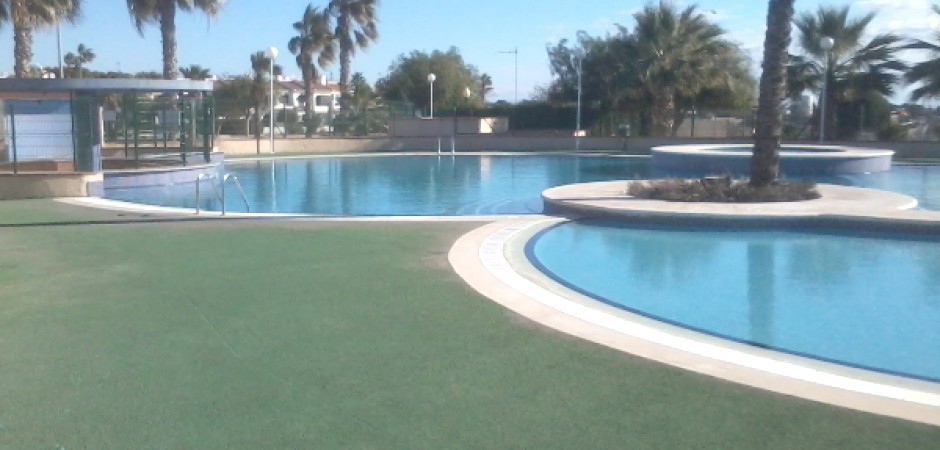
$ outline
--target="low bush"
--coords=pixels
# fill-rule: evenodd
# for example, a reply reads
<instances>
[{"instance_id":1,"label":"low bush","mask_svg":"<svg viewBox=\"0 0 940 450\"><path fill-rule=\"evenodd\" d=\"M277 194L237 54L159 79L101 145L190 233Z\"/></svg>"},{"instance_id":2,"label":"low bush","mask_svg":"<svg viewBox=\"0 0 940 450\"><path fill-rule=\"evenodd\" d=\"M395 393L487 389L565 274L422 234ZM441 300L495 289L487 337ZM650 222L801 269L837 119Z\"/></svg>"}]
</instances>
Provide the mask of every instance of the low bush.
<instances>
[{"instance_id":1,"label":"low bush","mask_svg":"<svg viewBox=\"0 0 940 450\"><path fill-rule=\"evenodd\" d=\"M638 198L680 202L711 202L734 203L787 202L817 199L821 196L816 189L816 182L809 180L794 182L777 182L764 187L756 188L750 185L747 179L733 180L729 177L708 177L700 179L674 179L630 181L625 194Z\"/></svg>"}]
</instances>

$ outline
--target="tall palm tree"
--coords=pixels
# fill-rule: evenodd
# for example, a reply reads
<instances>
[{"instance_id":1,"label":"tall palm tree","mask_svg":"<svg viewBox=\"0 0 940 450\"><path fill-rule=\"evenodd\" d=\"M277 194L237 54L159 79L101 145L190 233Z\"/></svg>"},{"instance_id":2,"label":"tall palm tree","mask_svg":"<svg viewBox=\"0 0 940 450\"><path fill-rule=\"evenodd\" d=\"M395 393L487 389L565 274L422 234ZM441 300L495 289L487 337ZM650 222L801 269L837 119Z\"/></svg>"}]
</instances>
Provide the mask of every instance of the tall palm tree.
<instances>
[{"instance_id":1,"label":"tall palm tree","mask_svg":"<svg viewBox=\"0 0 940 450\"><path fill-rule=\"evenodd\" d=\"M24 78L28 76L29 68L32 57L32 30L55 25L61 20L72 22L78 18L80 12L81 0L0 0L0 22L12 22L14 45L14 73L17 78Z\"/></svg>"},{"instance_id":2,"label":"tall palm tree","mask_svg":"<svg viewBox=\"0 0 940 450\"><path fill-rule=\"evenodd\" d=\"M72 76L83 77L83 66L87 63L89 63L94 60L96 56L92 49L80 43L77 49L77 53L68 52L64 57L64 63L71 68Z\"/></svg>"},{"instance_id":3,"label":"tall palm tree","mask_svg":"<svg viewBox=\"0 0 940 450\"><path fill-rule=\"evenodd\" d=\"M917 39L913 39L905 48L910 49L926 51L929 56L922 61L913 65L904 77L906 82L919 85L910 93L911 100L916 101L925 98L935 98L940 97L940 44ZM932 5L933 11L940 16L940 6ZM936 32L933 38L940 43L940 32Z\"/></svg>"},{"instance_id":4,"label":"tall palm tree","mask_svg":"<svg viewBox=\"0 0 940 450\"><path fill-rule=\"evenodd\" d=\"M331 16L328 10L321 11L311 4L305 10L302 20L294 23L293 28L298 34L290 39L288 47L292 54L296 55L296 62L302 73L305 94L304 98L305 120L307 122L306 137L312 137L314 130L310 124L313 117L313 83L319 77L317 67L324 68L335 60L335 52L334 37L331 30ZM318 57L316 66L313 61L315 53Z\"/></svg>"},{"instance_id":5,"label":"tall palm tree","mask_svg":"<svg viewBox=\"0 0 940 450\"><path fill-rule=\"evenodd\" d=\"M751 171L750 184L755 187L769 186L777 178L780 142L782 131L782 104L786 96L786 87L787 65L789 57L788 50L791 40L791 23L794 13L794 0L769 0L764 47L764 54L759 92L754 148L751 163Z\"/></svg>"},{"instance_id":6,"label":"tall palm tree","mask_svg":"<svg viewBox=\"0 0 940 450\"><path fill-rule=\"evenodd\" d=\"M348 91L351 73L350 68L351 59L357 48L366 48L370 43L378 38L376 7L379 0L330 0L328 9L336 18L336 25L334 36L339 42L340 74L340 82L341 92L345 95Z\"/></svg>"},{"instance_id":7,"label":"tall palm tree","mask_svg":"<svg viewBox=\"0 0 940 450\"><path fill-rule=\"evenodd\" d=\"M210 17L217 15L227 0L127 0L127 6L131 17L134 21L139 33L143 36L144 25L150 22L159 22L163 48L163 79L175 79L177 75L177 68L176 14L178 9L189 13L195 9L203 12Z\"/></svg>"},{"instance_id":8,"label":"tall palm tree","mask_svg":"<svg viewBox=\"0 0 940 450\"><path fill-rule=\"evenodd\" d=\"M642 11L635 14L636 26L629 39L636 57L631 72L636 74L639 87L649 102L653 135L662 136L675 130L677 99L681 97L693 97L706 87L717 82L725 73L722 56L734 52L734 45L722 38L726 31L707 21L704 15L698 12L696 6L691 6L679 11L672 2L663 0L657 4L648 4Z\"/></svg>"},{"instance_id":9,"label":"tall palm tree","mask_svg":"<svg viewBox=\"0 0 940 450\"><path fill-rule=\"evenodd\" d=\"M205 68L200 65L196 64L191 64L190 66L181 68L179 70L180 74L184 77L188 79L195 80L205 80L211 77L211 71L209 68Z\"/></svg>"},{"instance_id":10,"label":"tall palm tree","mask_svg":"<svg viewBox=\"0 0 940 450\"><path fill-rule=\"evenodd\" d=\"M480 75L479 82L479 96L481 104L485 104L487 95L492 92L493 88L493 82L491 76L488 74L484 73Z\"/></svg>"},{"instance_id":11,"label":"tall palm tree","mask_svg":"<svg viewBox=\"0 0 940 450\"><path fill-rule=\"evenodd\" d=\"M906 65L895 56L901 48L901 38L891 33L876 35L866 42L864 38L869 25L875 16L873 12L857 18L849 18L849 6L838 8L820 6L815 13L802 13L793 22L800 32L798 42L805 55L791 58L789 86L791 97L798 97L803 89L820 89L824 82L828 85L826 98L820 100L825 103L826 122L834 126L827 127L825 138L833 136L838 123L837 106L862 99L869 95L890 96ZM831 38L835 44L828 52L819 44L825 36Z\"/></svg>"}]
</instances>

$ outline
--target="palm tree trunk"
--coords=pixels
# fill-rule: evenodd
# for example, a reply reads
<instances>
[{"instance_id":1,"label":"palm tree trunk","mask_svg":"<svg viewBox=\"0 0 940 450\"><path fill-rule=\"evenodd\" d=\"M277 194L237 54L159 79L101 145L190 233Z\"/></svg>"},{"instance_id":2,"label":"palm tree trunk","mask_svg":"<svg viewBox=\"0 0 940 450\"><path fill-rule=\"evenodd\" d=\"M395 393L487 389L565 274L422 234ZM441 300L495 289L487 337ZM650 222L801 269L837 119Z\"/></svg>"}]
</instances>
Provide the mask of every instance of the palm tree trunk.
<instances>
[{"instance_id":1,"label":"palm tree trunk","mask_svg":"<svg viewBox=\"0 0 940 450\"><path fill-rule=\"evenodd\" d=\"M654 95L651 113L652 125L652 134L656 137L663 137L667 136L671 133L673 120L672 114L675 107L672 94L668 90L664 90Z\"/></svg>"},{"instance_id":2,"label":"palm tree trunk","mask_svg":"<svg viewBox=\"0 0 940 450\"><path fill-rule=\"evenodd\" d=\"M31 29L28 23L26 8L23 0L12 0L10 7L11 24L13 24L14 46L14 73L16 78L27 78L32 55L31 47L32 45L32 38Z\"/></svg>"},{"instance_id":3,"label":"palm tree trunk","mask_svg":"<svg viewBox=\"0 0 940 450\"><path fill-rule=\"evenodd\" d=\"M309 138L313 136L314 131L312 126L313 108L313 91L312 87L314 76L312 62L312 57L308 56L304 58L302 74L303 76L305 97L304 108L305 137Z\"/></svg>"},{"instance_id":4,"label":"palm tree trunk","mask_svg":"<svg viewBox=\"0 0 940 450\"><path fill-rule=\"evenodd\" d=\"M177 46L175 33L176 29L175 23L176 7L176 0L160 0L160 22L163 50L163 79L172 80L177 78L177 58L176 54Z\"/></svg>"},{"instance_id":5,"label":"palm tree trunk","mask_svg":"<svg viewBox=\"0 0 940 450\"><path fill-rule=\"evenodd\" d=\"M760 83L754 146L751 162L751 170L750 185L756 187L767 186L776 180L778 173L779 150L782 131L782 104L786 94L786 68L789 57L788 50L791 39L791 24L794 12L794 0L769 0L767 23L765 38L763 68Z\"/></svg>"},{"instance_id":6,"label":"palm tree trunk","mask_svg":"<svg viewBox=\"0 0 940 450\"><path fill-rule=\"evenodd\" d=\"M344 37L340 39L340 88L341 94L344 98L348 92L348 87L350 79L350 66L351 62L353 41ZM347 14L338 16L338 20L342 22L341 26L345 33L341 36L348 36L351 26L351 17Z\"/></svg>"}]
</instances>

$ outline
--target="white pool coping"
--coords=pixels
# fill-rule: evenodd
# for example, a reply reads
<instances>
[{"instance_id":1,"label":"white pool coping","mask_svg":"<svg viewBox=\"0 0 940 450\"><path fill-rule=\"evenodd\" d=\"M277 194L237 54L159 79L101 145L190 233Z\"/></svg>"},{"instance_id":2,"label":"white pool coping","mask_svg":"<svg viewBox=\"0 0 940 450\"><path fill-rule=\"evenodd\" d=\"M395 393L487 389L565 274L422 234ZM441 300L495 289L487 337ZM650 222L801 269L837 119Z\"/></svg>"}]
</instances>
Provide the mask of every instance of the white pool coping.
<instances>
[{"instance_id":1,"label":"white pool coping","mask_svg":"<svg viewBox=\"0 0 940 450\"><path fill-rule=\"evenodd\" d=\"M940 384L863 370L770 350L722 339L663 323L607 305L578 293L554 281L531 266L524 254L524 243L538 231L566 219L542 217L499 221L485 225L461 237L450 250L449 259L456 272L477 291L520 315L557 330L625 352L685 369L758 388L849 408L940 426Z\"/></svg>"}]
</instances>

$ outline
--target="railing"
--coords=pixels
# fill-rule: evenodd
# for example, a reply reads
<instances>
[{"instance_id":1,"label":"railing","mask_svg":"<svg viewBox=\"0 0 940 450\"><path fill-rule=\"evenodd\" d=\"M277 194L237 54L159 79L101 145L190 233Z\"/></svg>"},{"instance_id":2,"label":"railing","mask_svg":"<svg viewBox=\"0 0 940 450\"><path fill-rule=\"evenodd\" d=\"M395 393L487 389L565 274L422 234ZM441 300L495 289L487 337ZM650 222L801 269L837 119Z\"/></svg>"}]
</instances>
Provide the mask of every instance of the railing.
<instances>
[{"instance_id":1,"label":"railing","mask_svg":"<svg viewBox=\"0 0 940 450\"><path fill-rule=\"evenodd\" d=\"M211 185L221 205L221 213L224 217L226 213L225 188L225 183L230 180L234 182L246 206L246 211L250 212L250 205L246 195L236 176L230 173L224 174L221 183L221 189L214 181L218 177L214 174L202 173L197 176L195 190L196 210L196 214L200 214L201 188L202 181L208 181Z\"/></svg>"}]
</instances>

